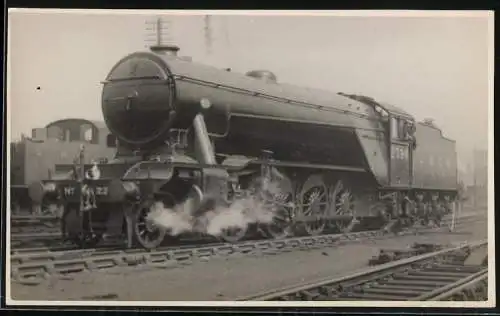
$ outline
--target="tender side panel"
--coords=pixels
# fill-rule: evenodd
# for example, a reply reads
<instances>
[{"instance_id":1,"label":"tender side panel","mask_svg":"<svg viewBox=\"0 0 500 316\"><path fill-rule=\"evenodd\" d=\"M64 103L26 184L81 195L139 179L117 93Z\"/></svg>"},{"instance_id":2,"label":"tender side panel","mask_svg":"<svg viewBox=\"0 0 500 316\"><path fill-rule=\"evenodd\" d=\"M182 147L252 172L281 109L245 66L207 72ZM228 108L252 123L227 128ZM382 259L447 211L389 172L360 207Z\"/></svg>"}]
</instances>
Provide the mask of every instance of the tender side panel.
<instances>
[{"instance_id":1,"label":"tender side panel","mask_svg":"<svg viewBox=\"0 0 500 316\"><path fill-rule=\"evenodd\" d=\"M388 160L386 138L386 133L381 131L377 132L373 131L357 129L356 132L361 145L369 167L379 185L384 186L389 185L388 166Z\"/></svg>"},{"instance_id":2,"label":"tender side panel","mask_svg":"<svg viewBox=\"0 0 500 316\"><path fill-rule=\"evenodd\" d=\"M416 130L417 149L414 152L413 169L414 167L414 187L424 189L434 189L455 190L457 187L457 162L455 142L443 137L439 129L418 123Z\"/></svg>"}]
</instances>

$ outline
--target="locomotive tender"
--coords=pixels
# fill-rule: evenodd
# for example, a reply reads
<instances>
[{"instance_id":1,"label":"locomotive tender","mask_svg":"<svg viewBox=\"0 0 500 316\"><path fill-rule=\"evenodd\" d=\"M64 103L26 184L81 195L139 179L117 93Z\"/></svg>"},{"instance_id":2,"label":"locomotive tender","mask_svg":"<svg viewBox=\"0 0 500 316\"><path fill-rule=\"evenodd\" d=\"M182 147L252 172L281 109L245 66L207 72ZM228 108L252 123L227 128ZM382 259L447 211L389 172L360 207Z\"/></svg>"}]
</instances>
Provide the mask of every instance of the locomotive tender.
<instances>
[{"instance_id":1,"label":"locomotive tender","mask_svg":"<svg viewBox=\"0 0 500 316\"><path fill-rule=\"evenodd\" d=\"M92 121L76 118L67 118L54 121L41 128L33 128L31 138L25 137L18 141L11 142L11 175L10 179L11 193L11 209L13 213L18 213L22 210L31 209L32 205L28 195L28 188L31 183L50 178L55 171L55 164L69 164L75 159L75 153L81 145L86 145L86 157L88 164L94 159L109 159L114 157L116 148L107 146L107 138L110 134L104 122ZM43 213L50 212L50 203L38 204L37 209L31 211L35 213Z\"/></svg>"},{"instance_id":2,"label":"locomotive tender","mask_svg":"<svg viewBox=\"0 0 500 316\"><path fill-rule=\"evenodd\" d=\"M416 122L410 114L397 107L378 102L368 97L310 89L279 83L275 75L268 71L251 71L244 75L192 62L177 56L178 46L155 46L148 52L135 52L118 61L103 83L102 109L106 124L118 141L115 159L104 164L60 165L57 170L64 172L73 169L73 176L43 181L32 187L32 199L40 201L48 195L63 206L65 234L79 245L94 244L105 234L127 234L129 247L137 242L144 248L156 248L169 234L169 230L155 223L150 217L155 203L162 202L165 208L188 210L191 220L195 221L220 204L229 204L240 196L251 195L265 201L273 213L272 221L257 224L257 229L268 237L279 238L292 234L318 235L329 229L348 231L362 221L379 220L389 223L400 218L427 219L451 210L457 193L457 166L455 142L443 137L441 130L429 123ZM227 241L235 241L244 237L249 229L245 227L224 227L220 236ZM276 183L279 191L267 189L266 183Z\"/></svg>"}]
</instances>

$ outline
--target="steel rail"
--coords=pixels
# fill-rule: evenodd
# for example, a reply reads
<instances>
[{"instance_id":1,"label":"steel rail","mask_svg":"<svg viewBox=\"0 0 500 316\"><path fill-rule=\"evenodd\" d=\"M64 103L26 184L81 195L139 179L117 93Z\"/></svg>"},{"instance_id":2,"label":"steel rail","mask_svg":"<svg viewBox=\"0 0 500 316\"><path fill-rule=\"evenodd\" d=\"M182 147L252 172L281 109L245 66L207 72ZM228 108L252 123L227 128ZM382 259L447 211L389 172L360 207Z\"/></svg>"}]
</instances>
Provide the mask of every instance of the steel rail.
<instances>
[{"instance_id":1,"label":"steel rail","mask_svg":"<svg viewBox=\"0 0 500 316\"><path fill-rule=\"evenodd\" d=\"M44 239L60 237L60 233L58 231L59 228L54 228L56 229L42 232L38 232L20 233L11 231L11 241L17 241L33 239ZM463 222L483 217L482 215L473 213L475 214L465 214L454 219L458 222ZM447 217L443 219L443 225L449 225L453 219L451 217ZM54 227L49 227L52 228Z\"/></svg>"},{"instance_id":2,"label":"steel rail","mask_svg":"<svg viewBox=\"0 0 500 316\"><path fill-rule=\"evenodd\" d=\"M478 278L460 286L455 289L438 296L434 298L435 301L458 300L464 301L470 298L469 300L477 301L482 299L486 301L488 294L488 275L486 274L479 277Z\"/></svg>"},{"instance_id":3,"label":"steel rail","mask_svg":"<svg viewBox=\"0 0 500 316\"><path fill-rule=\"evenodd\" d=\"M38 239L51 239L62 236L60 232L44 232L40 233L21 233L11 234L11 242L14 241L20 241Z\"/></svg>"},{"instance_id":4,"label":"steel rail","mask_svg":"<svg viewBox=\"0 0 500 316\"><path fill-rule=\"evenodd\" d=\"M454 296L454 295L462 293L465 290L475 286L479 283L487 280L488 274L488 269L487 267L465 278L459 280L453 283L437 289L429 293L423 294L415 300L424 301L430 301L428 300L439 301L446 300Z\"/></svg>"},{"instance_id":5,"label":"steel rail","mask_svg":"<svg viewBox=\"0 0 500 316\"><path fill-rule=\"evenodd\" d=\"M337 234L309 237L298 237L280 240L249 241L232 244L213 245L189 248L166 248L149 251L142 249L103 251L90 250L86 252L75 252L73 258L69 258L64 253L40 255L26 254L19 254L11 257L11 276L13 280L22 283L30 283L31 278L39 279L52 274L63 274L97 270L120 266L134 266L144 264L159 268L169 268L180 267L199 261L207 261L211 259L230 257L275 255L279 253L317 249L340 246L347 243L353 243L363 241L368 238L375 239L395 237L395 234L388 234L378 230L352 233L348 234ZM406 234L413 234L409 230ZM38 279L37 283L42 282Z\"/></svg>"},{"instance_id":6,"label":"steel rail","mask_svg":"<svg viewBox=\"0 0 500 316\"><path fill-rule=\"evenodd\" d=\"M254 300L259 301L273 301L286 300L290 301L319 300L337 301L350 300L432 300L442 299L451 295L460 290L462 286L470 285L471 281L477 283L487 275L487 267L479 266L465 266L456 262L457 258L466 258L466 250L487 246L487 241L481 240L398 261L392 262L335 279L330 278L290 287L283 289L276 289L238 299L238 301Z\"/></svg>"},{"instance_id":7,"label":"steel rail","mask_svg":"<svg viewBox=\"0 0 500 316\"><path fill-rule=\"evenodd\" d=\"M36 221L40 222L45 221L55 221L59 220L59 217L51 215L32 215L26 214L28 215L11 215L11 221L16 222L29 222Z\"/></svg>"},{"instance_id":8,"label":"steel rail","mask_svg":"<svg viewBox=\"0 0 500 316\"><path fill-rule=\"evenodd\" d=\"M128 250L126 249L122 249L123 243L116 239L111 239L103 243L97 248L88 248L82 249L72 245L65 245L58 240L53 239L59 243L50 247L33 247L29 248L15 247L11 249L10 254L11 263L15 264L32 260L41 260L44 258L47 260L54 260L60 257L67 257L70 253L77 257L78 254L101 253L107 249L122 250ZM168 248L182 247L187 246L199 246L197 247L210 246L221 244L216 240L188 240L190 239L182 241L177 245ZM417 229L417 233L429 233L440 232L429 228L422 228ZM252 240L247 242L259 242L263 240ZM464 222L459 221L457 225L461 226ZM367 231L368 235L372 232L377 232L377 230L372 231ZM341 238L350 238L347 234L346 236ZM343 236L339 234L331 236ZM405 233L406 234L411 233L411 228L410 231ZM165 249L164 247L157 250ZM301 237L305 239L309 237ZM129 249L129 251L133 251L133 249Z\"/></svg>"},{"instance_id":9,"label":"steel rail","mask_svg":"<svg viewBox=\"0 0 500 316\"><path fill-rule=\"evenodd\" d=\"M36 256L37 253L41 254L45 254L51 252L77 251L86 252L95 250L87 248L85 249L80 249L75 246L67 246L59 244L53 247L42 247L20 248L16 247L11 249L11 256L19 255L23 254L28 255L33 254ZM44 238L49 238L54 237L54 239L60 237L60 234L37 234L33 235L24 235L23 239L29 239L30 237L35 239ZM457 219L457 225L467 224L469 220L474 219L471 217L462 217ZM422 233L434 232L433 228L427 227L421 227L416 229ZM216 242L215 240L208 240L210 241L203 240L197 244L212 244ZM104 247L109 247L110 243L106 242L98 247L97 249ZM119 240L115 243L111 243L111 245L115 246L119 244ZM449 221L450 220L445 220L445 223ZM117 240L114 237L113 240ZM187 241L193 241L188 239Z\"/></svg>"},{"instance_id":10,"label":"steel rail","mask_svg":"<svg viewBox=\"0 0 500 316\"><path fill-rule=\"evenodd\" d=\"M11 251L18 251L29 252L29 250L23 250L23 248L19 247L25 244L29 244L30 242L37 243L43 243L60 241L60 232L50 231L49 232L35 233L11 233L11 244L14 244ZM456 218L456 225L462 225L474 220L479 219L479 221L486 220L486 218L483 219L481 215L477 214L462 216ZM445 218L443 224L445 227L442 226L441 228L445 228L446 226L450 225L452 218ZM50 247L28 247L34 249L35 251L38 249L41 251L47 251ZM54 247L59 248L62 246L59 244ZM423 229L427 227L418 227L418 229Z\"/></svg>"},{"instance_id":11,"label":"steel rail","mask_svg":"<svg viewBox=\"0 0 500 316\"><path fill-rule=\"evenodd\" d=\"M347 234L337 234L289 238L280 240L262 240L241 242L233 244L205 245L200 247L184 248L175 247L158 249L149 251L143 249L117 250L109 251L94 249L75 251L70 255L65 252L37 254L18 254L11 256L11 276L13 280L22 283L39 282L48 275L74 273L104 269L119 266L134 266L143 264L159 268L168 268L181 267L199 260L204 261L224 257L239 257L248 255L253 256L274 255L284 252L307 250L341 246L341 245L376 239L380 239L412 234L416 233L412 228L398 234L388 233L381 230L356 232Z\"/></svg>"}]
</instances>

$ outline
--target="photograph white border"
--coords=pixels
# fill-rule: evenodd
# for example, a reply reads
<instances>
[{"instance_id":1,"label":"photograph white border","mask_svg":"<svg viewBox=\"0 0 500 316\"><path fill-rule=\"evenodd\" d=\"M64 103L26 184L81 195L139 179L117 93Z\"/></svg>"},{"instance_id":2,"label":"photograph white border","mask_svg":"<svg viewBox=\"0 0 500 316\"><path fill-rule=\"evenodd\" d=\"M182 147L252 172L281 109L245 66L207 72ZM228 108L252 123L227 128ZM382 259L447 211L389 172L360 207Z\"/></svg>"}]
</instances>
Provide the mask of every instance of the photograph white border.
<instances>
[{"instance_id":1,"label":"photograph white border","mask_svg":"<svg viewBox=\"0 0 500 316\"><path fill-rule=\"evenodd\" d=\"M489 40L488 63L489 74L488 137L488 212L487 220L488 228L488 301L484 302L383 302L375 301L289 302L223 301L44 301L12 300L11 295L10 254L10 238L6 238L6 294L6 304L12 306L63 306L135 307L139 306L162 307L296 307L424 307L483 308L496 306L495 261L494 192L494 68L494 11L469 11L373 10L321 11L313 10L309 11L263 10L122 10L50 9L31 9L9 8L8 14L25 13L52 14L54 13L63 14L126 15L203 15L207 14L222 15L297 16L313 16L404 17L484 17L489 19ZM7 170L10 170L10 155L11 113L7 110L7 150ZM7 98L6 109L11 104L10 77L12 66L8 57L7 64L7 73L3 78L7 77ZM7 190L6 216L6 236L10 236L10 190ZM8 56L11 56L11 46L6 43ZM7 184L10 184L10 172L6 172ZM8 28L8 44L11 38L11 28Z\"/></svg>"}]
</instances>

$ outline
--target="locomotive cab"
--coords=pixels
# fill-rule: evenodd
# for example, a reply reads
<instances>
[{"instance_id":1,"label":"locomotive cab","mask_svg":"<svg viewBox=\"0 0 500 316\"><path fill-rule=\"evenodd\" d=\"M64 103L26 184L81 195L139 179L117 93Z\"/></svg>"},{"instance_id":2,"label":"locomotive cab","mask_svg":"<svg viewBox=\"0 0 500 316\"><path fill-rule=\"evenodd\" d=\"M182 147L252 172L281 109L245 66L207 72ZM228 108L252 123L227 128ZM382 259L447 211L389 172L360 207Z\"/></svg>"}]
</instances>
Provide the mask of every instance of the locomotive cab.
<instances>
[{"instance_id":1,"label":"locomotive cab","mask_svg":"<svg viewBox=\"0 0 500 316\"><path fill-rule=\"evenodd\" d=\"M396 187L407 187L411 186L412 172L412 154L414 149L413 142L413 138L411 126L414 124L412 118L397 114L391 113L389 117L390 125L390 140L389 144L390 148L389 162L390 166L389 170L390 174L389 175L391 186Z\"/></svg>"}]
</instances>

